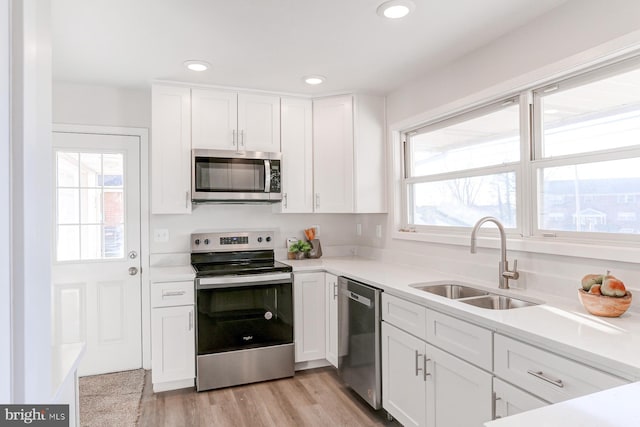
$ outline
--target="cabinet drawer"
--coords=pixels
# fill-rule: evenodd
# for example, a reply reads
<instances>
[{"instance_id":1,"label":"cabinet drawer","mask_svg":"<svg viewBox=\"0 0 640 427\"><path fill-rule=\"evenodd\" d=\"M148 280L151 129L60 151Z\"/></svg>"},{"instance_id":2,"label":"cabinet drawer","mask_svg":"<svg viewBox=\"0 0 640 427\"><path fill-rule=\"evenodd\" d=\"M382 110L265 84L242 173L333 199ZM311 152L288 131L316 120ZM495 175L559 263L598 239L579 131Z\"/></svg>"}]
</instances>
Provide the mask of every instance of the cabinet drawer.
<instances>
[{"instance_id":1,"label":"cabinet drawer","mask_svg":"<svg viewBox=\"0 0 640 427\"><path fill-rule=\"evenodd\" d=\"M151 304L153 308L160 307L187 305L194 305L194 281L185 281L183 282L171 282L151 283Z\"/></svg>"},{"instance_id":2,"label":"cabinet drawer","mask_svg":"<svg viewBox=\"0 0 640 427\"><path fill-rule=\"evenodd\" d=\"M493 358L492 351L493 344L491 331L464 321L431 310L427 310L426 319L426 331L427 341L432 344L486 370L491 371Z\"/></svg>"},{"instance_id":3,"label":"cabinet drawer","mask_svg":"<svg viewBox=\"0 0 640 427\"><path fill-rule=\"evenodd\" d=\"M494 342L495 348L494 372L498 376L552 403L558 402L628 383L628 382L618 377L603 372L596 369L521 342L496 334Z\"/></svg>"},{"instance_id":4,"label":"cabinet drawer","mask_svg":"<svg viewBox=\"0 0 640 427\"><path fill-rule=\"evenodd\" d=\"M386 293L382 293L382 319L387 322L422 339L426 339L426 315L427 309L421 306L390 295Z\"/></svg>"}]
</instances>

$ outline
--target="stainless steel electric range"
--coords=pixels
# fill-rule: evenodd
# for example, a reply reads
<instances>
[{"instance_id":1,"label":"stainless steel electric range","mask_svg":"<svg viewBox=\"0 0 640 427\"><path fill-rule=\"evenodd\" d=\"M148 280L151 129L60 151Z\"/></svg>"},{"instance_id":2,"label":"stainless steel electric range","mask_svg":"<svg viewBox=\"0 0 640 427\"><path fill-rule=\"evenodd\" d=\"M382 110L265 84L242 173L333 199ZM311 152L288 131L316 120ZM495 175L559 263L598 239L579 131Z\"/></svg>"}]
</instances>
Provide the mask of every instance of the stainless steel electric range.
<instances>
[{"instance_id":1,"label":"stainless steel electric range","mask_svg":"<svg viewBox=\"0 0 640 427\"><path fill-rule=\"evenodd\" d=\"M274 260L274 231L251 231L247 232L198 233L191 235L191 263L196 273L195 283L197 315L196 320L196 363L197 367L196 386L199 391L279 378L293 376L294 372L292 267Z\"/></svg>"}]
</instances>

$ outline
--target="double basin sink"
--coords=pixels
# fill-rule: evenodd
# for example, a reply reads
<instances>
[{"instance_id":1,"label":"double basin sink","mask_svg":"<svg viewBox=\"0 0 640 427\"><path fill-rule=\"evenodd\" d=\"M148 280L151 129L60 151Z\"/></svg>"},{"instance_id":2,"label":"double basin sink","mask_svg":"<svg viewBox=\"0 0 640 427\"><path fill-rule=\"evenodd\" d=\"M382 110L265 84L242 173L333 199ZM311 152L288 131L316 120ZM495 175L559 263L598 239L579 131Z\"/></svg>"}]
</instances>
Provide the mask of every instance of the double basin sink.
<instances>
[{"instance_id":1,"label":"double basin sink","mask_svg":"<svg viewBox=\"0 0 640 427\"><path fill-rule=\"evenodd\" d=\"M458 300L463 303L486 309L497 310L505 310L537 305L538 304L510 297L491 293L480 289L458 283L448 282L436 282L432 283L421 283L410 285L410 286L420 290L451 299Z\"/></svg>"}]
</instances>

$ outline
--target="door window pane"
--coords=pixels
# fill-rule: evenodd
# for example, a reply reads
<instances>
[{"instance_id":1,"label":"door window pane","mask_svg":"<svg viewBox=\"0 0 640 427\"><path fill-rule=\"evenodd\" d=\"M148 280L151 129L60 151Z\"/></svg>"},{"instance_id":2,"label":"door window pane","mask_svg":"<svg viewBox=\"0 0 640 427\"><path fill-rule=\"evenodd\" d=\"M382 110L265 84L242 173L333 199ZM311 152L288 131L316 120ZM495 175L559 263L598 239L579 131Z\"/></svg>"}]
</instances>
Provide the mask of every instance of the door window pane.
<instances>
[{"instance_id":1,"label":"door window pane","mask_svg":"<svg viewBox=\"0 0 640 427\"><path fill-rule=\"evenodd\" d=\"M640 209L640 158L627 159L565 166L544 168L539 171L539 209L538 214L539 228L547 230L634 234L640 234L640 219L636 214Z\"/></svg>"},{"instance_id":2,"label":"door window pane","mask_svg":"<svg viewBox=\"0 0 640 427\"><path fill-rule=\"evenodd\" d=\"M516 181L514 172L504 173L414 184L409 187L411 194L409 199L413 199L413 219L412 224L419 225L472 227L480 217L493 216L499 219L505 227L516 228Z\"/></svg>"},{"instance_id":3,"label":"door window pane","mask_svg":"<svg viewBox=\"0 0 640 427\"><path fill-rule=\"evenodd\" d=\"M635 70L559 92L545 95L541 98L542 112L542 154L544 158L625 147L640 144L640 70Z\"/></svg>"},{"instance_id":4,"label":"door window pane","mask_svg":"<svg viewBox=\"0 0 640 427\"><path fill-rule=\"evenodd\" d=\"M425 176L516 162L520 161L519 106L515 105L446 127L413 135L409 139L411 152L412 177Z\"/></svg>"},{"instance_id":5,"label":"door window pane","mask_svg":"<svg viewBox=\"0 0 640 427\"><path fill-rule=\"evenodd\" d=\"M109 258L124 258L125 229L124 218L124 155L120 153L90 153L57 151L56 156L56 195L57 233L56 260L62 261L87 260Z\"/></svg>"}]
</instances>

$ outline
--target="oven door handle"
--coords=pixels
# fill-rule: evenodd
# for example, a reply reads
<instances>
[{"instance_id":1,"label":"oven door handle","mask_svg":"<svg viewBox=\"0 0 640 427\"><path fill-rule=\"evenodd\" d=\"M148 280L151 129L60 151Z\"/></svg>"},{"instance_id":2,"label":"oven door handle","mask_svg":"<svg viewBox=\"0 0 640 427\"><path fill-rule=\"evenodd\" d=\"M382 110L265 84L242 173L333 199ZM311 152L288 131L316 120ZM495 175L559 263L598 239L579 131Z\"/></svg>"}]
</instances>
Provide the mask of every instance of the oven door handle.
<instances>
[{"instance_id":1,"label":"oven door handle","mask_svg":"<svg viewBox=\"0 0 640 427\"><path fill-rule=\"evenodd\" d=\"M292 278L290 273L280 273L276 274L262 274L251 276L223 277L203 278L197 279L196 289L219 288L239 287L245 285L260 285L277 284L291 282Z\"/></svg>"}]
</instances>

